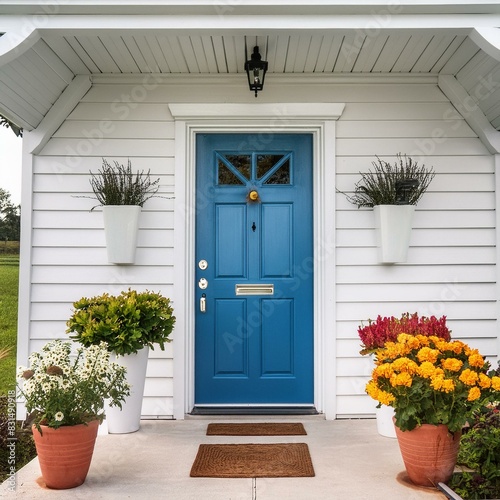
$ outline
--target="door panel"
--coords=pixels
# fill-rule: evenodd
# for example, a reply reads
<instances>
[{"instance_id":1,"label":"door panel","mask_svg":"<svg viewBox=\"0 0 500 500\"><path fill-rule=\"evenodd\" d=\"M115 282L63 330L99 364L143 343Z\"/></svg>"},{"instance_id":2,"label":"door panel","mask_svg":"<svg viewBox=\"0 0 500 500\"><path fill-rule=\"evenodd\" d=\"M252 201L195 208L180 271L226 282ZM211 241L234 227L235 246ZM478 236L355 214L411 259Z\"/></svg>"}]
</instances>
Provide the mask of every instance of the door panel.
<instances>
[{"instance_id":1,"label":"door panel","mask_svg":"<svg viewBox=\"0 0 500 500\"><path fill-rule=\"evenodd\" d=\"M199 306L196 314L195 355L195 405L292 405L313 403L313 330L312 159L312 136L305 134L202 134L197 136L196 277L196 300L206 299L205 312ZM255 189L259 197L254 201L249 193ZM198 285L203 278L208 285L200 289ZM197 264L202 260L209 264L206 268Z\"/></svg>"}]
</instances>

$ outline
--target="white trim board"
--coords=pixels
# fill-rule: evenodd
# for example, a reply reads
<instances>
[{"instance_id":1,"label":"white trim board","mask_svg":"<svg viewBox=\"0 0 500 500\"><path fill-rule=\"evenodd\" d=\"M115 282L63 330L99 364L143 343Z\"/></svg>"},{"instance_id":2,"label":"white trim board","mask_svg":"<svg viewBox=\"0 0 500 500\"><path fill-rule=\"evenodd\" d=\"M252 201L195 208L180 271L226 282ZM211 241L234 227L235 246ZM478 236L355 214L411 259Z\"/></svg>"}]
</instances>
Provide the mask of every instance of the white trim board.
<instances>
[{"instance_id":1,"label":"white trim board","mask_svg":"<svg viewBox=\"0 0 500 500\"><path fill-rule=\"evenodd\" d=\"M329 419L334 419L336 415L334 309L334 287L330 285L335 282L335 124L346 106L342 103L266 103L238 104L216 103L208 104L186 103L168 105L176 123L175 128L175 246L174 297L177 318L176 331L181 332L174 343L174 418L182 420L194 405L194 319L195 315L194 284L195 239L194 224L196 207L195 202L195 172L196 134L209 132L226 133L248 132L311 133L313 137L314 259L315 266L314 293L314 406Z\"/></svg>"}]
</instances>

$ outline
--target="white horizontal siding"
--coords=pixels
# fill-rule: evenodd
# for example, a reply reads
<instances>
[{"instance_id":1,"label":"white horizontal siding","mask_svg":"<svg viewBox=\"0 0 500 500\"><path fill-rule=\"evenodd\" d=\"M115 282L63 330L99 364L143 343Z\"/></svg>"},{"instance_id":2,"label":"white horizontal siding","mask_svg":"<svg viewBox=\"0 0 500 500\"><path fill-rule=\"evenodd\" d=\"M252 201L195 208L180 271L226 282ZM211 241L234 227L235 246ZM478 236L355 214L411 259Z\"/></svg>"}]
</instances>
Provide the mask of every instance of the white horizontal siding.
<instances>
[{"instance_id":1,"label":"white horizontal siding","mask_svg":"<svg viewBox=\"0 0 500 500\"><path fill-rule=\"evenodd\" d=\"M90 297L106 292L116 295L130 287L142 291L148 289L172 298L174 250L173 245L174 201L174 129L172 120L166 122L164 113L156 122L151 111L145 111L145 120L133 122L124 118L124 110L110 102L106 106L100 104L89 111L79 106L57 131L34 162L33 177L33 235L31 314L31 350L38 348L49 339L55 337L66 338L66 322L72 312L73 302L84 296ZM134 170L151 171L152 177L160 179L158 197L150 200L145 205L140 216L136 262L135 266L112 266L107 260L101 208L90 211L97 203L92 197L89 170L96 173L102 164L102 157L125 164L130 158ZM150 353L142 414L152 416L171 417L173 412L173 387L172 349L169 345L164 353L158 349ZM108 119L107 110L115 110L114 121ZM159 112L158 105L151 106Z\"/></svg>"},{"instance_id":2,"label":"white horizontal siding","mask_svg":"<svg viewBox=\"0 0 500 500\"><path fill-rule=\"evenodd\" d=\"M478 347L492 359L498 355L497 318L495 182L493 158L435 84L319 85L313 88L294 84L275 86L271 80L259 97L261 102L345 102L346 108L336 127L336 188L351 193L361 171L369 169L376 155L392 160L398 152L410 154L436 170L436 177L416 210L407 263L384 267L377 263L372 211L351 206L342 194L336 193L336 322L332 327L337 339L337 415L342 416L374 414L374 403L363 392L371 367L369 359L359 355L358 324L378 315L398 315L406 311L440 315L446 314L454 335ZM175 301L173 280L175 261L174 236L174 124L168 108L168 102L239 102L249 98L247 89L231 84L207 88L199 84L164 84L138 85L116 82L95 84L34 161L33 236L30 350L38 348L49 338L65 336L65 324L75 300L104 292L117 293L129 287L159 291ZM147 170L160 179L160 198L148 200L141 215L136 266L113 266L107 263L101 210L93 208L88 172L99 170L103 156L124 163L130 158L134 169ZM173 414L173 349L171 343L165 352L151 351L142 414L167 418Z\"/></svg>"},{"instance_id":3,"label":"white horizontal siding","mask_svg":"<svg viewBox=\"0 0 500 500\"><path fill-rule=\"evenodd\" d=\"M399 316L405 311L428 315L446 315L454 336L465 340L495 361L498 355L496 249L496 221L494 159L448 103L395 102L390 104L370 103L348 106L338 124L337 149L337 189L351 194L361 173L371 169L375 155L393 162L397 152L405 153L435 170L435 177L415 212L407 263L388 266L378 265L373 213L371 209L357 209L340 193L336 194L337 209L336 216L336 255L337 410L338 415L373 414L374 402L363 393L370 371L370 362L359 355L360 342L357 333L359 323L378 316Z\"/></svg>"}]
</instances>

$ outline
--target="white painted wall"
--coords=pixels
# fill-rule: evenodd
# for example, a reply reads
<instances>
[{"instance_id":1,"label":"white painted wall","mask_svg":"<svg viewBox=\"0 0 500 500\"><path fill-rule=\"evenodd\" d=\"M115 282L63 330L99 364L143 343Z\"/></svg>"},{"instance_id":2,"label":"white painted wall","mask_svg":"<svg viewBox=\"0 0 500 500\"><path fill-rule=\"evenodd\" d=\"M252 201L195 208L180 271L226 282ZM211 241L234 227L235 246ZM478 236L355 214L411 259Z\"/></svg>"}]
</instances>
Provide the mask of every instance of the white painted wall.
<instances>
[{"instance_id":1,"label":"white painted wall","mask_svg":"<svg viewBox=\"0 0 500 500\"><path fill-rule=\"evenodd\" d=\"M437 175L416 211L407 264L384 266L377 264L372 212L350 206L343 196L337 193L335 218L336 230L336 323L331 325L331 335L336 336L337 364L337 416L372 415L374 404L363 392L369 369L369 360L360 356L357 328L361 320L408 311L447 316L454 335L471 343L488 356L498 356L495 192L494 159L428 76L405 83L362 83L355 79L327 84L274 85L270 77L258 102L345 102L345 109L337 125L337 189L351 191L361 171L369 168L376 154L386 159L400 152L423 158L426 165L434 165ZM89 211L94 201L74 196L90 195L89 172L100 168L102 157L126 162L129 157L135 169L144 169L161 178L161 194L167 198L174 192L174 125L167 103L173 102L253 102L254 98L244 85L208 86L200 78L159 81L127 77L95 77L93 86L33 162L33 183L31 297L21 297L25 307L30 303L29 351L36 350L50 338L65 337L65 324L75 300L104 292L117 293L129 287L158 291L178 301L174 294L174 199L155 198L146 203L141 217L136 266L116 266L107 263L101 211ZM142 414L166 417L173 415L173 356L176 338L184 334L175 330L173 343L163 352L157 349L151 353Z\"/></svg>"}]
</instances>

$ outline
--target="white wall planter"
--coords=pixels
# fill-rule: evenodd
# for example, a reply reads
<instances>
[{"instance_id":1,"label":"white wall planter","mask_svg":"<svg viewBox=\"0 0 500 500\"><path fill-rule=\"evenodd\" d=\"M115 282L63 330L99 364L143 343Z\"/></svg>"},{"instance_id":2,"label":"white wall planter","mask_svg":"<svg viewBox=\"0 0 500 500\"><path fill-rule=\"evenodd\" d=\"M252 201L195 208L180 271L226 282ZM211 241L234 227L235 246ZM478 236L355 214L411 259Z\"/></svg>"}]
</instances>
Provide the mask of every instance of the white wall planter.
<instances>
[{"instance_id":1,"label":"white wall planter","mask_svg":"<svg viewBox=\"0 0 500 500\"><path fill-rule=\"evenodd\" d=\"M411 233L413 216L415 209L415 205L379 205L374 207L376 236L378 251L378 259L380 263L389 263L406 262Z\"/></svg>"},{"instance_id":2,"label":"white wall planter","mask_svg":"<svg viewBox=\"0 0 500 500\"><path fill-rule=\"evenodd\" d=\"M377 427L378 433L382 436L392 438L396 438L396 434L395 427L393 420L394 414L395 416L394 408L390 406L382 405L381 404L381 408L376 408L376 417Z\"/></svg>"},{"instance_id":3,"label":"white wall planter","mask_svg":"<svg viewBox=\"0 0 500 500\"><path fill-rule=\"evenodd\" d=\"M137 236L139 221L141 210L141 206L113 205L103 206L104 223L108 260L110 263L119 264L133 264L135 261L135 255L137 243Z\"/></svg>"},{"instance_id":4,"label":"white wall planter","mask_svg":"<svg viewBox=\"0 0 500 500\"><path fill-rule=\"evenodd\" d=\"M122 405L122 410L118 407L107 407L106 412L106 420L109 434L119 434L136 432L140 427L140 421L149 350L149 347L145 347L135 354L119 356L112 354L110 360L126 367L127 371L126 378L131 387L131 393Z\"/></svg>"}]
</instances>

